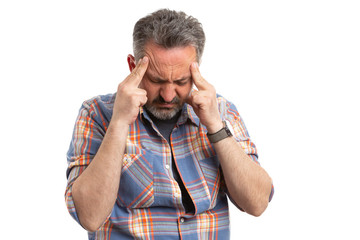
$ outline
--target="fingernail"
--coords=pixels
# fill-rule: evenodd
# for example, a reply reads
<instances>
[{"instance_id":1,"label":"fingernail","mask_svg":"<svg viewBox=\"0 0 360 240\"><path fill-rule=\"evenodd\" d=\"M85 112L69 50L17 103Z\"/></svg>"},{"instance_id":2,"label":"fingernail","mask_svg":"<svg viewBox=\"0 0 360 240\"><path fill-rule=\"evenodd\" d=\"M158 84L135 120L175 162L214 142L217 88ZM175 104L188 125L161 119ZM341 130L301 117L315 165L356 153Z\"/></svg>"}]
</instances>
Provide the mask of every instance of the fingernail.
<instances>
[{"instance_id":1,"label":"fingernail","mask_svg":"<svg viewBox=\"0 0 360 240\"><path fill-rule=\"evenodd\" d=\"M194 68L198 68L198 63L197 62L193 62L192 64Z\"/></svg>"},{"instance_id":2,"label":"fingernail","mask_svg":"<svg viewBox=\"0 0 360 240\"><path fill-rule=\"evenodd\" d=\"M147 63L148 61L148 57L146 56L142 59L143 61L143 63Z\"/></svg>"}]
</instances>

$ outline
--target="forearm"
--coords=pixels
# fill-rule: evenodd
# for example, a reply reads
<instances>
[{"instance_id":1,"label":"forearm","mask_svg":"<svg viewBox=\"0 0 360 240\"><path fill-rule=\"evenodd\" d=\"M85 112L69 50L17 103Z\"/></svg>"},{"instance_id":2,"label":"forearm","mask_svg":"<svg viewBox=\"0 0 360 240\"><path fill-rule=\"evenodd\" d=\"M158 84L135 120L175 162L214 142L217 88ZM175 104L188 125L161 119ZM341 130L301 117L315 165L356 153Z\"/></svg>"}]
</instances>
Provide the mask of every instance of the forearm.
<instances>
[{"instance_id":1,"label":"forearm","mask_svg":"<svg viewBox=\"0 0 360 240\"><path fill-rule=\"evenodd\" d=\"M269 198L271 192L272 180L263 168L252 160L235 140L232 136L214 144L223 172L228 191L233 201L246 212L255 216L260 216L266 208L268 204Z\"/></svg>"},{"instance_id":2,"label":"forearm","mask_svg":"<svg viewBox=\"0 0 360 240\"><path fill-rule=\"evenodd\" d=\"M117 197L120 179L122 164L122 160L124 152L128 130L128 125L124 125L112 123L109 126L102 143L96 155L90 164L74 183L72 191L74 202L79 219L83 227L90 231L94 231L98 229L111 212Z\"/></svg>"},{"instance_id":3,"label":"forearm","mask_svg":"<svg viewBox=\"0 0 360 240\"><path fill-rule=\"evenodd\" d=\"M266 209L271 191L272 181L266 172L258 165L252 161L233 137L230 137L214 143L214 146L220 162L223 172L228 191L235 203L250 214L257 216L261 214ZM193 81L198 90L192 91L186 102L192 106L201 123L206 126L209 134L217 133L223 126L222 119L219 110L220 105L217 97L215 88L210 84L200 75L198 63L194 62L190 67Z\"/></svg>"}]
</instances>

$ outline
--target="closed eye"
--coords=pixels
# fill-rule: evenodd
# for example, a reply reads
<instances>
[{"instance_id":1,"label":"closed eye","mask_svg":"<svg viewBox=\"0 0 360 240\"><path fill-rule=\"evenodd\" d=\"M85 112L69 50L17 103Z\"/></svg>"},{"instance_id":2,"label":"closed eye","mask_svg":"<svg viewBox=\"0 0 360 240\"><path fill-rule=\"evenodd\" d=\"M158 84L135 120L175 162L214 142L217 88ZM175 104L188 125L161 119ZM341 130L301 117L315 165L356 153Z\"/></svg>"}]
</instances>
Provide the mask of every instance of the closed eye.
<instances>
[{"instance_id":1,"label":"closed eye","mask_svg":"<svg viewBox=\"0 0 360 240\"><path fill-rule=\"evenodd\" d=\"M146 77L150 80L149 81L155 84L162 84L166 82L166 80L163 80L159 78L156 78L149 76Z\"/></svg>"},{"instance_id":2,"label":"closed eye","mask_svg":"<svg viewBox=\"0 0 360 240\"><path fill-rule=\"evenodd\" d=\"M147 73L147 77L149 81L155 84L163 84L168 83L168 81L157 77L153 77L148 74ZM186 77L176 80L174 80L173 83L179 86L183 86L187 84L190 80L191 82L191 77Z\"/></svg>"},{"instance_id":3,"label":"closed eye","mask_svg":"<svg viewBox=\"0 0 360 240\"><path fill-rule=\"evenodd\" d=\"M155 84L161 84L165 82L166 81L161 81L149 78L150 81Z\"/></svg>"},{"instance_id":4,"label":"closed eye","mask_svg":"<svg viewBox=\"0 0 360 240\"><path fill-rule=\"evenodd\" d=\"M176 84L180 86L186 85L188 83L188 79L184 80L176 81Z\"/></svg>"}]
</instances>

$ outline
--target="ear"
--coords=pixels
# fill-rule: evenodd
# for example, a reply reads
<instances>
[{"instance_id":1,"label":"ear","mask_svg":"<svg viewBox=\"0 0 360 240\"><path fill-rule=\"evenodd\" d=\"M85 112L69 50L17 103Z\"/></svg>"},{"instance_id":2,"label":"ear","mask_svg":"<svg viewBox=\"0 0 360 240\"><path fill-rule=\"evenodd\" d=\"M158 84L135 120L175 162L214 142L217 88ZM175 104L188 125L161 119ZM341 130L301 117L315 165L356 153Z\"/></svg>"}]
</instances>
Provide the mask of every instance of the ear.
<instances>
[{"instance_id":1,"label":"ear","mask_svg":"<svg viewBox=\"0 0 360 240\"><path fill-rule=\"evenodd\" d=\"M133 70L136 66L135 60L134 55L133 57L130 53L127 57L127 60L130 72L134 71Z\"/></svg>"}]
</instances>

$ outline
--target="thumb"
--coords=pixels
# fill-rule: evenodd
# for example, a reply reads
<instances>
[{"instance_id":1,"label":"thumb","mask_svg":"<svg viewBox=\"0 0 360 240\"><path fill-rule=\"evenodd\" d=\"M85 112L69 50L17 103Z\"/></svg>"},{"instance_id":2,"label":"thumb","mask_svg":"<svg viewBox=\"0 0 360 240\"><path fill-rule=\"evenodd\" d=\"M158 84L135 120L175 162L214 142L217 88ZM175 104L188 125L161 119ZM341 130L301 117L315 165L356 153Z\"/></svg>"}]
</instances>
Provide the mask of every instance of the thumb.
<instances>
[{"instance_id":1,"label":"thumb","mask_svg":"<svg viewBox=\"0 0 360 240\"><path fill-rule=\"evenodd\" d=\"M198 111L197 113L199 107L198 106L194 101L194 97L191 93L185 101L185 102L191 106L197 115Z\"/></svg>"},{"instance_id":2,"label":"thumb","mask_svg":"<svg viewBox=\"0 0 360 240\"><path fill-rule=\"evenodd\" d=\"M193 93L198 91L196 89L192 89L189 94L187 98L185 100L186 103L192 106L194 105L193 102Z\"/></svg>"}]
</instances>

